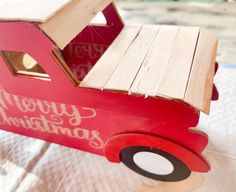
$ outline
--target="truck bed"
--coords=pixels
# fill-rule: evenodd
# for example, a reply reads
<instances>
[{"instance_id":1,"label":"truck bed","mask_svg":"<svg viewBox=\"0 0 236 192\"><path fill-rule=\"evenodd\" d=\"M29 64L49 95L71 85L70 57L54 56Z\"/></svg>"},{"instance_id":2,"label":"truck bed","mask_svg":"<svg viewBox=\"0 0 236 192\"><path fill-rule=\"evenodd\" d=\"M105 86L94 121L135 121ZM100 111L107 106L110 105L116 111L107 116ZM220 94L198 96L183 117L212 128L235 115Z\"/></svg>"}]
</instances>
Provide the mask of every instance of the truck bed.
<instances>
[{"instance_id":1,"label":"truck bed","mask_svg":"<svg viewBox=\"0 0 236 192\"><path fill-rule=\"evenodd\" d=\"M83 87L105 90L120 91L129 94L142 95L140 96L162 97L170 99L176 99L181 100L191 105L197 109L209 114L213 86L215 59L218 39L215 35L205 30L198 27L166 26L168 25L136 25L134 26L126 26L108 49L81 83L80 86Z\"/></svg>"}]
</instances>

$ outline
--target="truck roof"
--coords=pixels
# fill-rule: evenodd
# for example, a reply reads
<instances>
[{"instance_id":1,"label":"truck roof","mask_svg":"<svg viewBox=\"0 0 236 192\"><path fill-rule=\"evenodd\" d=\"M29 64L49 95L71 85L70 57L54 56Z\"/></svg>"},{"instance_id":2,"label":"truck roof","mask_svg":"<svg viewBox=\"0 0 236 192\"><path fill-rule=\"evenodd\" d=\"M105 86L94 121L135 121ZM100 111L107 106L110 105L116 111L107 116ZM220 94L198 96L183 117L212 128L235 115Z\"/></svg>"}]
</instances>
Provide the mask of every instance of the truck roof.
<instances>
[{"instance_id":1,"label":"truck roof","mask_svg":"<svg viewBox=\"0 0 236 192\"><path fill-rule=\"evenodd\" d=\"M37 23L42 30L62 49L75 37L85 28L96 15L110 4L113 0L17 0L0 0L0 21L21 21L32 22Z\"/></svg>"},{"instance_id":2,"label":"truck roof","mask_svg":"<svg viewBox=\"0 0 236 192\"><path fill-rule=\"evenodd\" d=\"M27 21L44 22L59 11L59 10L63 9L66 5L70 3L72 0L49 0L51 1L45 0L39 0L41 1L35 0L17 0L19 1L13 0L1 0L0 3L0 20L20 20Z\"/></svg>"}]
</instances>

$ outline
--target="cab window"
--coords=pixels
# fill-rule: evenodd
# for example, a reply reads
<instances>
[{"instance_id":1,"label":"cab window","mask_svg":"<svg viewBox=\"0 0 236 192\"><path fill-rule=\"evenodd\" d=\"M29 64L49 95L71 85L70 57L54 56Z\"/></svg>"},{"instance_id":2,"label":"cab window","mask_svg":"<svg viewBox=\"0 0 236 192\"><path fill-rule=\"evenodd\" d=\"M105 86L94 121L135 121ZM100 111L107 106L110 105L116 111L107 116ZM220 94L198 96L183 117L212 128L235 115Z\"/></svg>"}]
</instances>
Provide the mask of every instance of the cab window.
<instances>
[{"instance_id":1,"label":"cab window","mask_svg":"<svg viewBox=\"0 0 236 192\"><path fill-rule=\"evenodd\" d=\"M8 66L13 73L13 74L23 76L32 77L36 77L41 78L50 79L50 77L35 59L30 56L29 54L21 52L11 51L2 51L2 54L6 61L8 65Z\"/></svg>"}]
</instances>

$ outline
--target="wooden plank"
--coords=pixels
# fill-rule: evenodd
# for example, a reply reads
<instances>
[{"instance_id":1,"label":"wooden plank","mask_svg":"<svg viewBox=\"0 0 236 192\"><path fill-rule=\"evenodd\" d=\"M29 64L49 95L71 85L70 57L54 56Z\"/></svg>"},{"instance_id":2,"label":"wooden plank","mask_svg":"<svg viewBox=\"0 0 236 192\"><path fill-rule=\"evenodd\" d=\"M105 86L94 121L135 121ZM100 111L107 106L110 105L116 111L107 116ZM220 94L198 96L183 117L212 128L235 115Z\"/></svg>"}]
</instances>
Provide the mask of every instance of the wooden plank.
<instances>
[{"instance_id":1,"label":"wooden plank","mask_svg":"<svg viewBox=\"0 0 236 192\"><path fill-rule=\"evenodd\" d=\"M213 85L214 74L215 62L216 52L218 43L218 39L215 35L210 32L203 29L201 29L198 43L192 69L190 76L190 77L184 100L191 105L200 110L206 113L209 113L210 109L210 105L212 93Z\"/></svg>"},{"instance_id":2,"label":"wooden plank","mask_svg":"<svg viewBox=\"0 0 236 192\"><path fill-rule=\"evenodd\" d=\"M182 99L184 98L192 65L196 47L200 30L200 27L180 27L178 33L174 42L173 43L168 61L158 88L156 91L156 94L174 98L177 99Z\"/></svg>"},{"instance_id":3,"label":"wooden plank","mask_svg":"<svg viewBox=\"0 0 236 192\"><path fill-rule=\"evenodd\" d=\"M43 22L53 15L58 11L63 8L73 0L20 0L1 0L0 3L0 20L23 20L28 21Z\"/></svg>"},{"instance_id":4,"label":"wooden plank","mask_svg":"<svg viewBox=\"0 0 236 192\"><path fill-rule=\"evenodd\" d=\"M106 83L109 79L113 72L116 68L120 62L120 61L137 36L142 26L126 26L128 27L124 27L124 28L116 39L100 59L84 79L79 86L84 87L96 88L100 89L103 88Z\"/></svg>"},{"instance_id":5,"label":"wooden plank","mask_svg":"<svg viewBox=\"0 0 236 192\"><path fill-rule=\"evenodd\" d=\"M190 177L185 180L176 182L163 182L159 184L159 185L155 187L151 187L146 185L142 185L139 191L140 192L168 192L172 191L177 192L189 192L194 190L198 188L203 185L204 180L201 174L193 172L194 173L191 173Z\"/></svg>"},{"instance_id":6,"label":"wooden plank","mask_svg":"<svg viewBox=\"0 0 236 192\"><path fill-rule=\"evenodd\" d=\"M161 26L160 29L159 33L155 40L154 44L152 48L148 54L143 65L142 66L130 90L131 93L142 94L147 95L156 96L156 91L158 88L162 78L162 76L164 73L169 60L172 46L175 39L177 35L179 28L180 27L172 26Z\"/></svg>"},{"instance_id":7,"label":"wooden plank","mask_svg":"<svg viewBox=\"0 0 236 192\"><path fill-rule=\"evenodd\" d=\"M73 0L71 3L48 20L40 25L41 29L62 49L75 37L84 29L97 14L108 6L112 1L113 0Z\"/></svg>"},{"instance_id":8,"label":"wooden plank","mask_svg":"<svg viewBox=\"0 0 236 192\"><path fill-rule=\"evenodd\" d=\"M158 26L148 25L143 27L142 28L137 37L133 43L127 51L121 60L118 66L104 87L104 89L107 89L123 91L128 91L132 84L138 72L144 61L146 56L152 45L154 40L158 34L159 28Z\"/></svg>"}]
</instances>

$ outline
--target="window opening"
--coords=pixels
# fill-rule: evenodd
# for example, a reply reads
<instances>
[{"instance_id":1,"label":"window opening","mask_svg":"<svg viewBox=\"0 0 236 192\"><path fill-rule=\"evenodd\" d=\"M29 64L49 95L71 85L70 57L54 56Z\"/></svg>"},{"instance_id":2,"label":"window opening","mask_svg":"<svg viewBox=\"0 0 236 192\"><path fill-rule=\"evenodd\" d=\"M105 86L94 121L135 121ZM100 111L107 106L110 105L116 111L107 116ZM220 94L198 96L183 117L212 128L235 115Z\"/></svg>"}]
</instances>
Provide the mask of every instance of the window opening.
<instances>
[{"instance_id":1,"label":"window opening","mask_svg":"<svg viewBox=\"0 0 236 192\"><path fill-rule=\"evenodd\" d=\"M21 52L11 51L2 51L2 53L6 60L12 72L18 75L22 75L34 77L48 78L49 79L50 77L45 71L34 58L32 58L29 54Z\"/></svg>"}]
</instances>

